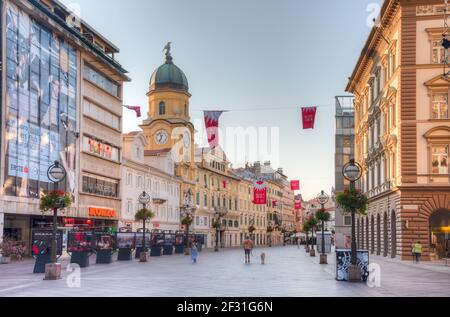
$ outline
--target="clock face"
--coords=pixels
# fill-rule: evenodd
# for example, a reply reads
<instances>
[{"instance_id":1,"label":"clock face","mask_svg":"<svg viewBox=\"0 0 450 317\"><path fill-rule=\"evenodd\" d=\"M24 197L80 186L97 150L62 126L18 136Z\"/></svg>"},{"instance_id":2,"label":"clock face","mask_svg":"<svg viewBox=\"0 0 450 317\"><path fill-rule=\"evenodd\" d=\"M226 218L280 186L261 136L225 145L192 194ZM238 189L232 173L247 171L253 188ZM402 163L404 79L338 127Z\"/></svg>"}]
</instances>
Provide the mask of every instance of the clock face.
<instances>
[{"instance_id":1,"label":"clock face","mask_svg":"<svg viewBox=\"0 0 450 317\"><path fill-rule=\"evenodd\" d=\"M183 139L184 147L187 148L190 146L191 141L190 137L190 133L189 132L185 132L183 135Z\"/></svg>"},{"instance_id":2,"label":"clock face","mask_svg":"<svg viewBox=\"0 0 450 317\"><path fill-rule=\"evenodd\" d=\"M167 143L168 139L168 133L162 129L155 134L155 140L157 144L162 145Z\"/></svg>"}]
</instances>

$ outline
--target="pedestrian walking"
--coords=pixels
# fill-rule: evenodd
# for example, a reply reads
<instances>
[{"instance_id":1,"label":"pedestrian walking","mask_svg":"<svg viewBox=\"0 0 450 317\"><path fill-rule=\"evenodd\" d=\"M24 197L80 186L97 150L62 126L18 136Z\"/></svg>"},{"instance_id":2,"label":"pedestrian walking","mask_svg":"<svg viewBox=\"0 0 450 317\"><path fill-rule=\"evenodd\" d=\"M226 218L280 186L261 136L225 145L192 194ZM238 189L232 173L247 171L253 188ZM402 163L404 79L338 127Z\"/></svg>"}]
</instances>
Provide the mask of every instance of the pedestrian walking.
<instances>
[{"instance_id":1,"label":"pedestrian walking","mask_svg":"<svg viewBox=\"0 0 450 317\"><path fill-rule=\"evenodd\" d=\"M247 236L243 244L245 253L245 262L246 264L250 264L250 257L253 247L253 241L249 238L251 237Z\"/></svg>"},{"instance_id":2,"label":"pedestrian walking","mask_svg":"<svg viewBox=\"0 0 450 317\"><path fill-rule=\"evenodd\" d=\"M419 264L422 253L422 246L419 240L418 242L412 245L412 250L414 261L414 262Z\"/></svg>"},{"instance_id":3,"label":"pedestrian walking","mask_svg":"<svg viewBox=\"0 0 450 317\"><path fill-rule=\"evenodd\" d=\"M197 243L195 242L192 243L191 254L191 258L193 263L197 263L198 255L198 250Z\"/></svg>"}]
</instances>

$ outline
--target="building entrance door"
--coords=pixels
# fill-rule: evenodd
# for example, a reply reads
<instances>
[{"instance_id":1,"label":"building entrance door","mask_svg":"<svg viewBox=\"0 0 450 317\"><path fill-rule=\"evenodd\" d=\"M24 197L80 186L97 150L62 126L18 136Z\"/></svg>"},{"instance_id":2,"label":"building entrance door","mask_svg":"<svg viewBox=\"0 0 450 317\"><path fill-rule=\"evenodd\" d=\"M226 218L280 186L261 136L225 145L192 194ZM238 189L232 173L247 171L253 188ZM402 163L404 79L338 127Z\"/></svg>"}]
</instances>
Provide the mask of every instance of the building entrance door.
<instances>
[{"instance_id":1,"label":"building entrance door","mask_svg":"<svg viewBox=\"0 0 450 317\"><path fill-rule=\"evenodd\" d=\"M439 210L431 215L430 220L430 254L433 260L434 259L450 258L450 210Z\"/></svg>"}]
</instances>

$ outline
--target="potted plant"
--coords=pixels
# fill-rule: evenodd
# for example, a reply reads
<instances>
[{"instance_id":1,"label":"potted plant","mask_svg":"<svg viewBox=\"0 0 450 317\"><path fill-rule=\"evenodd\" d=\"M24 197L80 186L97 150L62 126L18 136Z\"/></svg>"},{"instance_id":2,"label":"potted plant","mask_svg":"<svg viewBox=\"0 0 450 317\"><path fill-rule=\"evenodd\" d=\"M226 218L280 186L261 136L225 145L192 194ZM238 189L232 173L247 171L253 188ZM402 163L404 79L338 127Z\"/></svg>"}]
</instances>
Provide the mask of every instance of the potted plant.
<instances>
[{"instance_id":1,"label":"potted plant","mask_svg":"<svg viewBox=\"0 0 450 317\"><path fill-rule=\"evenodd\" d=\"M19 261L23 260L24 257L26 253L26 247L22 244L24 243L17 243L5 238L0 244L1 256L0 260L0 264L9 264L11 260L12 257Z\"/></svg>"},{"instance_id":2,"label":"potted plant","mask_svg":"<svg viewBox=\"0 0 450 317\"><path fill-rule=\"evenodd\" d=\"M72 203L72 199L70 195L61 190L54 190L56 191L51 191L48 193L42 196L40 200L40 209L43 213L50 210L54 210L55 208L62 209L69 207Z\"/></svg>"},{"instance_id":3,"label":"potted plant","mask_svg":"<svg viewBox=\"0 0 450 317\"><path fill-rule=\"evenodd\" d=\"M1 257L0 258L0 264L9 264L11 259L11 256L13 252L13 243L9 240L5 238L0 244Z\"/></svg>"},{"instance_id":4,"label":"potted plant","mask_svg":"<svg viewBox=\"0 0 450 317\"><path fill-rule=\"evenodd\" d=\"M146 222L154 218L155 214L150 210L146 208L144 208L140 210L135 214L135 220L138 221L142 221L143 223L143 239L142 243L143 245L143 249L141 253L140 251L140 262L147 262L147 255L145 243L145 226Z\"/></svg>"},{"instance_id":5,"label":"potted plant","mask_svg":"<svg viewBox=\"0 0 450 317\"><path fill-rule=\"evenodd\" d=\"M328 212L323 208L316 212L315 218L316 216L317 221L321 223L322 235L321 248L320 263L323 264L327 264L327 257L325 251L325 223L329 221L330 221L331 217L330 213Z\"/></svg>"},{"instance_id":6,"label":"potted plant","mask_svg":"<svg viewBox=\"0 0 450 317\"><path fill-rule=\"evenodd\" d=\"M336 195L336 201L339 207L342 208L345 213L350 213L353 211L357 212L365 216L367 211L368 205L368 199L366 195L365 195L359 190L352 188L348 188L343 193Z\"/></svg>"}]
</instances>

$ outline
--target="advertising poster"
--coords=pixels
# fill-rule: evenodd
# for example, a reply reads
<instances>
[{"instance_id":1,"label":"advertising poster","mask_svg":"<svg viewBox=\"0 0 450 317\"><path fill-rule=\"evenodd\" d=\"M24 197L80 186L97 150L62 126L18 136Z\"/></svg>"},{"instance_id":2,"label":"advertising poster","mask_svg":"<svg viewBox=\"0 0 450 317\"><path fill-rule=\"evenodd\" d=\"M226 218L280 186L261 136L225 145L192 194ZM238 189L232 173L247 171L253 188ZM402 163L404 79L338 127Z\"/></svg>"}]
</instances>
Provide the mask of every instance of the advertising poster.
<instances>
[{"instance_id":1,"label":"advertising poster","mask_svg":"<svg viewBox=\"0 0 450 317\"><path fill-rule=\"evenodd\" d=\"M116 237L117 241L117 245L119 249L127 249L127 248L131 249L135 249L136 234L135 233L125 232L119 232ZM141 240L142 242L142 238L141 236Z\"/></svg>"},{"instance_id":2,"label":"advertising poster","mask_svg":"<svg viewBox=\"0 0 450 317\"><path fill-rule=\"evenodd\" d=\"M143 245L142 241L143 239L143 233L136 233L136 247L142 247ZM146 247L150 247L151 245L151 235L150 233L146 233L145 236L145 243Z\"/></svg>"},{"instance_id":3,"label":"advertising poster","mask_svg":"<svg viewBox=\"0 0 450 317\"><path fill-rule=\"evenodd\" d=\"M51 230L33 230L32 235L32 255L35 256L51 254L53 231ZM63 245L63 232L60 230L58 230L57 235L57 255L62 255Z\"/></svg>"},{"instance_id":4,"label":"advertising poster","mask_svg":"<svg viewBox=\"0 0 450 317\"><path fill-rule=\"evenodd\" d=\"M152 235L152 246L160 246L164 245L165 241L164 233L162 232L153 232Z\"/></svg>"},{"instance_id":5,"label":"advertising poster","mask_svg":"<svg viewBox=\"0 0 450 317\"><path fill-rule=\"evenodd\" d=\"M176 234L175 239L175 245L177 246L184 245L184 234Z\"/></svg>"},{"instance_id":6,"label":"advertising poster","mask_svg":"<svg viewBox=\"0 0 450 317\"><path fill-rule=\"evenodd\" d=\"M93 252L95 243L94 234L91 232L79 232L73 231L68 233L68 242L67 251L70 252Z\"/></svg>"},{"instance_id":7,"label":"advertising poster","mask_svg":"<svg viewBox=\"0 0 450 317\"><path fill-rule=\"evenodd\" d=\"M38 22L33 20L24 12L11 3L6 3L6 84L6 105L5 109L6 151L5 195L12 196L39 198L39 192L50 190L47 169L57 160L64 166L67 172L67 183L60 184L60 189L73 193L76 187L75 175L76 135L77 127L76 117L77 109L77 50L52 33Z\"/></svg>"},{"instance_id":8,"label":"advertising poster","mask_svg":"<svg viewBox=\"0 0 450 317\"><path fill-rule=\"evenodd\" d=\"M165 233L164 236L164 245L170 246L171 245L175 245L175 239L176 237L174 233Z\"/></svg>"},{"instance_id":9,"label":"advertising poster","mask_svg":"<svg viewBox=\"0 0 450 317\"><path fill-rule=\"evenodd\" d=\"M108 233L97 232L96 234L95 232L95 248L97 251L104 250L115 250L116 246L116 242L115 235Z\"/></svg>"}]
</instances>

